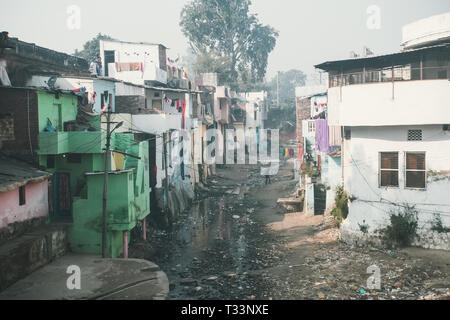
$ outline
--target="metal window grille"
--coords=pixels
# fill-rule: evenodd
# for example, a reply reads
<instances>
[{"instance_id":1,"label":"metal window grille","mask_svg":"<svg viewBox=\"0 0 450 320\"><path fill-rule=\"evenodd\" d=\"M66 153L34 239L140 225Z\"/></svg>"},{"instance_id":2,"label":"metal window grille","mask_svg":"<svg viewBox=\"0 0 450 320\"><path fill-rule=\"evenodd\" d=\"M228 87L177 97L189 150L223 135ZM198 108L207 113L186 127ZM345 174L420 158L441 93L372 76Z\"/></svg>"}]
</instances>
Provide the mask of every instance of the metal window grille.
<instances>
[{"instance_id":1,"label":"metal window grille","mask_svg":"<svg viewBox=\"0 0 450 320\"><path fill-rule=\"evenodd\" d=\"M408 130L408 141L422 141L423 139L423 137L422 130Z\"/></svg>"}]
</instances>

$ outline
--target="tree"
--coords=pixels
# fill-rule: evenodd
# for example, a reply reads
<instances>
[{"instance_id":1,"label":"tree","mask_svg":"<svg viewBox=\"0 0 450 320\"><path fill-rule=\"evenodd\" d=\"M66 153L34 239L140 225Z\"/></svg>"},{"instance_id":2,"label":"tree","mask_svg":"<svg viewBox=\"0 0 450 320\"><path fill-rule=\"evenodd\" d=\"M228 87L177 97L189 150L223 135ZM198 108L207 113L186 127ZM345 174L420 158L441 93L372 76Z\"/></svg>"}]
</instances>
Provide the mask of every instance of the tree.
<instances>
[{"instance_id":1,"label":"tree","mask_svg":"<svg viewBox=\"0 0 450 320\"><path fill-rule=\"evenodd\" d=\"M99 41L102 40L112 40L114 39L110 37L111 36L99 34L91 40L86 42L83 47L83 50L79 51L76 49L74 54L75 56L83 58L89 62L94 61L96 57L100 54Z\"/></svg>"},{"instance_id":2,"label":"tree","mask_svg":"<svg viewBox=\"0 0 450 320\"><path fill-rule=\"evenodd\" d=\"M199 75L203 73L217 73L218 77L218 83L221 84L230 83L231 79L230 75L231 61L228 57L224 57L219 53L214 50L209 51L211 52L201 52L196 55L195 60L193 65L194 73Z\"/></svg>"},{"instance_id":3,"label":"tree","mask_svg":"<svg viewBox=\"0 0 450 320\"><path fill-rule=\"evenodd\" d=\"M227 77L234 80L229 84L233 87L238 87L239 83L251 81L255 82L262 81L266 73L268 56L275 46L278 33L274 28L260 23L256 15L249 13L250 0L193 0L182 9L180 24L182 31L189 41L190 46L196 54L204 55L212 52L219 53L219 57L228 59L230 64Z\"/></svg>"},{"instance_id":4,"label":"tree","mask_svg":"<svg viewBox=\"0 0 450 320\"><path fill-rule=\"evenodd\" d=\"M295 88L298 86L305 86L306 75L302 71L293 69L285 72L279 72L278 77L279 96L280 104L280 108L295 108ZM268 96L273 105L276 105L277 99L277 76L274 76L271 80L268 85L269 89Z\"/></svg>"}]
</instances>

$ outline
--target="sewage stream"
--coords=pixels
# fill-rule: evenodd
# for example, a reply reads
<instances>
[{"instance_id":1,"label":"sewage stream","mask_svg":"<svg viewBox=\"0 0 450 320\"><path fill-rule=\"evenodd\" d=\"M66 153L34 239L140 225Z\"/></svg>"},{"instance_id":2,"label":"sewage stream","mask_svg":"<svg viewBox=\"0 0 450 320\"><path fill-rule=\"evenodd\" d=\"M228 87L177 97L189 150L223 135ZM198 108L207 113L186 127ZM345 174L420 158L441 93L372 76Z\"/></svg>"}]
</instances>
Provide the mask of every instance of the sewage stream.
<instances>
[{"instance_id":1,"label":"sewage stream","mask_svg":"<svg viewBox=\"0 0 450 320\"><path fill-rule=\"evenodd\" d=\"M244 185L233 184L217 186L223 192L214 192L211 197L195 201L190 209L180 216L171 231L155 231L150 240L156 247L157 254L153 259L167 275L171 283L171 299L267 299L267 292L271 285L265 269L279 261L279 252L272 243L271 235L256 219L258 203L253 202L246 197L246 192L250 189Z\"/></svg>"}]
</instances>

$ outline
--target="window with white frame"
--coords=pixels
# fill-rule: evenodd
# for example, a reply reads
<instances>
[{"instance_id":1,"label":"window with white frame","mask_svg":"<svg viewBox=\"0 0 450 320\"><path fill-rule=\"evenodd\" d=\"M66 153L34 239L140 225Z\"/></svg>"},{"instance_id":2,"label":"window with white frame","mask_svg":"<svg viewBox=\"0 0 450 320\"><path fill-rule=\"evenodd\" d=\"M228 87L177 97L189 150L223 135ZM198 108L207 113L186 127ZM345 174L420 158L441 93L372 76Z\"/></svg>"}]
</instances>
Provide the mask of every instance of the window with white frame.
<instances>
[{"instance_id":1,"label":"window with white frame","mask_svg":"<svg viewBox=\"0 0 450 320\"><path fill-rule=\"evenodd\" d=\"M399 187L399 169L398 152L380 152L379 157L380 161L379 182L380 187Z\"/></svg>"},{"instance_id":2,"label":"window with white frame","mask_svg":"<svg viewBox=\"0 0 450 320\"><path fill-rule=\"evenodd\" d=\"M405 188L415 188L422 189L426 188L426 156L425 152L405 152Z\"/></svg>"}]
</instances>

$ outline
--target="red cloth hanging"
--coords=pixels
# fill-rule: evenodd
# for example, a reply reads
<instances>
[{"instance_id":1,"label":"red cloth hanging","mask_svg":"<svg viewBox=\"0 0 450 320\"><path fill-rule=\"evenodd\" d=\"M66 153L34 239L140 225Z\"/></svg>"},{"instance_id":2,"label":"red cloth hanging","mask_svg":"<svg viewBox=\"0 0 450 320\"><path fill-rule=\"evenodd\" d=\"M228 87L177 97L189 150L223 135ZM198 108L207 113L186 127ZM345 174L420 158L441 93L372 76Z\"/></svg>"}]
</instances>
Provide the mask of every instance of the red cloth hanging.
<instances>
[{"instance_id":1,"label":"red cloth hanging","mask_svg":"<svg viewBox=\"0 0 450 320\"><path fill-rule=\"evenodd\" d=\"M182 128L185 129L185 115L186 105L186 101L184 100L181 101L182 115Z\"/></svg>"}]
</instances>

